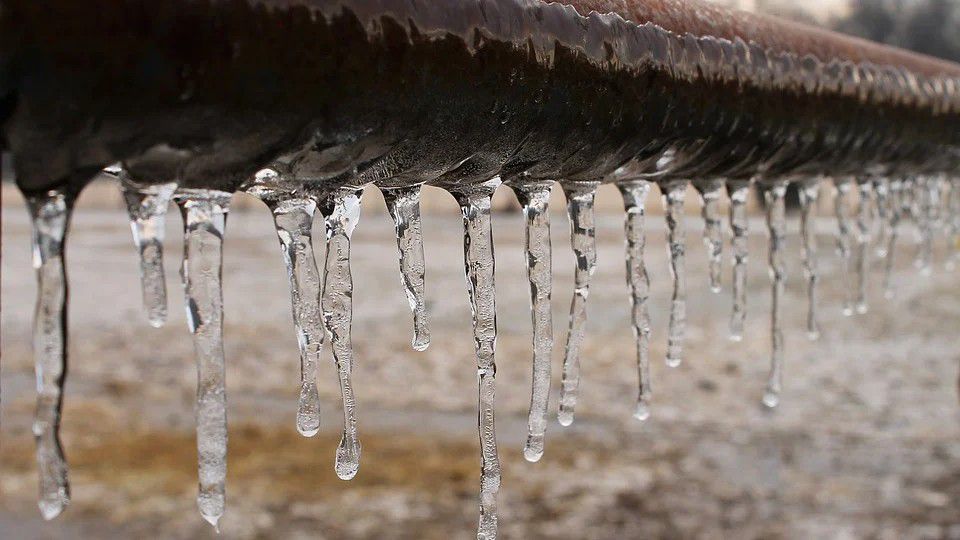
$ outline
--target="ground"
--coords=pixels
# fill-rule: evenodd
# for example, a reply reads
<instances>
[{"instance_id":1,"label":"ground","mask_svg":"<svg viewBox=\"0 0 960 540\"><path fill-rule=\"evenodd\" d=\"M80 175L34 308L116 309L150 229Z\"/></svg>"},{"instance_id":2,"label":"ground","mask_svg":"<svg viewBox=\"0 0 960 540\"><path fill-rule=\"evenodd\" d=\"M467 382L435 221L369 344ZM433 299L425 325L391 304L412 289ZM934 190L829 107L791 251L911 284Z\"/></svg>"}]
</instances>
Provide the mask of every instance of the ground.
<instances>
[{"instance_id":1,"label":"ground","mask_svg":"<svg viewBox=\"0 0 960 540\"><path fill-rule=\"evenodd\" d=\"M499 506L502 538L960 538L960 421L957 386L960 275L941 270L946 246L938 245L937 272L925 279L912 270L912 233L898 250L897 298L883 300L876 267L871 274L870 314L846 319L840 312L842 285L832 239L834 224L825 209L818 224L822 256L821 341L809 342L804 334L805 291L799 263L796 216L790 215L786 325L786 388L780 409L770 413L759 405L768 367L770 300L763 221L753 216L747 338L742 344L726 339L730 304L728 255L722 295L710 294L696 205L691 200L688 241L689 326L685 362L677 370L663 366L669 283L660 201L652 198L647 262L652 280L654 416L644 424L633 419L636 370L624 275L622 225L615 189L603 189L598 219L599 265L591 291L581 398L574 426L562 429L554 417L573 266L560 197L554 198L554 312L557 341L550 423L544 459L533 465L522 459L530 381L530 323L522 251L522 220L516 211L495 214L499 321L497 421L504 472ZM323 431L311 440L294 431L298 359L280 253L266 209L242 203L228 221L224 271L230 429L227 512L222 523L225 538L471 538L476 526L479 461L476 430L476 373L461 258L460 218L449 196L431 192L424 217L433 344L422 354L410 349L411 319L397 273L392 228L378 193L369 189L354 243L356 384L363 455L359 475L347 483L334 476L333 459L341 422L335 372L329 362L322 366ZM30 266L29 229L21 198L5 188L2 253L2 418L0 536L6 538L125 537L215 538L195 509L194 372L177 273L181 245L177 212L170 213L166 254L171 316L166 327L152 330L141 313L137 269L129 228L116 200L97 185L76 212L69 246L71 359L62 433L71 469L73 504L56 522L43 523L35 506L36 485L30 426L34 397L30 340L34 279Z\"/></svg>"}]
</instances>

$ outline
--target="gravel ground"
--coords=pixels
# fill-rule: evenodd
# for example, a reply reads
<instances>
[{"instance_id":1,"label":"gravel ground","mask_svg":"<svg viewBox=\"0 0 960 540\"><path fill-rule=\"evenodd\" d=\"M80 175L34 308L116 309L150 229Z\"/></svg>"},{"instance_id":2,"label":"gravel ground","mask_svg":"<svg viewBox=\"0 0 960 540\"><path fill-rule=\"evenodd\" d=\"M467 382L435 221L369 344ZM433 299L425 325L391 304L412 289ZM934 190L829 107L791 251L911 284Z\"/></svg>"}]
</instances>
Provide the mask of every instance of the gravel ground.
<instances>
[{"instance_id":1,"label":"gravel ground","mask_svg":"<svg viewBox=\"0 0 960 540\"><path fill-rule=\"evenodd\" d=\"M840 273L831 238L834 223L825 212L819 222L823 274L820 342L808 342L803 328L806 308L794 216L790 217L786 322L787 382L780 410L772 413L759 406L768 366L769 287L762 220L753 217L747 339L742 343L728 342L729 268L721 295L709 293L699 220L690 218L688 242L689 324L685 363L676 370L663 366L669 282L659 201L653 200L647 260L652 280L654 417L643 425L632 419L636 372L624 279L622 226L615 189L600 192L599 264L591 294L580 406L570 429L550 422L545 458L534 465L522 459L530 379L530 324L522 251L522 221L517 211L496 214L498 310L498 428L504 471L500 508L502 538L960 538L960 418L957 403L959 275L939 270L925 279L908 266L914 248L908 241L898 250L897 299L884 301L873 270L870 314L847 319L840 314ZM354 242L356 383L364 457L358 477L345 483L334 476L333 459L341 422L335 372L329 362L321 369L324 429L316 438L302 439L293 428L299 365L281 260L266 209L242 204L228 222L224 271L230 428L228 510L221 525L226 538L470 538L475 531L479 470L475 423L475 371L469 309L462 275L460 219L449 196L432 192L424 217L433 344L424 354L410 349L411 318L398 280L392 231L379 194L370 190ZM0 538L200 538L216 536L197 514L192 402L196 376L176 278L180 252L179 217L172 211L168 224L167 263L171 316L166 328L152 330L141 313L136 262L126 220L116 201L92 194L80 202L69 246L71 362L62 430L73 483L73 505L55 523L42 523L34 504L36 488L30 429L33 400L30 330L35 286L29 260L29 226L21 199L7 189L3 220L2 411ZM560 197L555 198L554 213L555 404L573 268Z\"/></svg>"}]
</instances>

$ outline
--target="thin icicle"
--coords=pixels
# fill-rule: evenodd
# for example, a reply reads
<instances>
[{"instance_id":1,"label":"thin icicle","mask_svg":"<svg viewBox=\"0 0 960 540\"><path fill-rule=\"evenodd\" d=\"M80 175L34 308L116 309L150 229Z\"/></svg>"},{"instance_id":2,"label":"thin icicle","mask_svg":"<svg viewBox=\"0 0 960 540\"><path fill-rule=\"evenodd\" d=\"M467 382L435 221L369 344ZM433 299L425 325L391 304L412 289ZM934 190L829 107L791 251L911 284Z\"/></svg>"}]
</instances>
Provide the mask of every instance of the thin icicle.
<instances>
[{"instance_id":1,"label":"thin icicle","mask_svg":"<svg viewBox=\"0 0 960 540\"><path fill-rule=\"evenodd\" d=\"M922 275L929 276L932 272L933 238L933 203L934 190L930 186L934 181L928 176L919 176L915 179L913 216L917 226L919 243L914 262L914 266L921 271Z\"/></svg>"},{"instance_id":2,"label":"thin icicle","mask_svg":"<svg viewBox=\"0 0 960 540\"><path fill-rule=\"evenodd\" d=\"M801 207L800 225L802 241L801 246L802 266L808 286L807 292L808 298L807 329L808 338L812 340L819 339L820 331L817 319L817 286L819 278L817 259L817 243L815 217L816 208L819 195L819 181L815 180L799 185L799 196Z\"/></svg>"},{"instance_id":3,"label":"thin icicle","mask_svg":"<svg viewBox=\"0 0 960 540\"><path fill-rule=\"evenodd\" d=\"M225 388L225 364L223 340L222 267L222 250L226 220L231 194L219 191L196 189L178 190L174 198L183 214L184 230L184 258L181 272L185 291L187 321L193 337L198 374L197 399L196 407L199 484L198 505L201 515L219 531L219 521L225 511L225 494L227 439L226 399Z\"/></svg>"},{"instance_id":4,"label":"thin icicle","mask_svg":"<svg viewBox=\"0 0 960 540\"><path fill-rule=\"evenodd\" d=\"M890 179L886 177L876 177L873 181L873 187L876 215L878 221L875 248L874 252L878 258L883 259L887 256L890 231Z\"/></svg>"},{"instance_id":5,"label":"thin icicle","mask_svg":"<svg viewBox=\"0 0 960 540\"><path fill-rule=\"evenodd\" d=\"M857 292L855 307L857 313L864 314L868 312L867 289L867 279L869 263L869 247L871 240L871 236L873 213L873 187L871 181L858 181L859 198L856 222L856 270Z\"/></svg>"},{"instance_id":6,"label":"thin icicle","mask_svg":"<svg viewBox=\"0 0 960 540\"><path fill-rule=\"evenodd\" d=\"M851 268L851 239L852 235L849 211L850 201L849 202L853 181L848 177L834 179L834 184L837 192L834 200L835 214L838 226L836 239L837 243L837 252L841 260L842 289L844 295L842 309L843 315L850 316L854 313L852 287L850 278Z\"/></svg>"},{"instance_id":7,"label":"thin icicle","mask_svg":"<svg viewBox=\"0 0 960 540\"><path fill-rule=\"evenodd\" d=\"M549 205L552 182L521 184L512 186L522 206L526 222L525 239L526 266L530 291L533 334L533 358L531 399L528 418L528 434L523 454L529 462L538 462L543 455L551 377L551 357L554 341L551 303L552 283L552 268Z\"/></svg>"},{"instance_id":8,"label":"thin icicle","mask_svg":"<svg viewBox=\"0 0 960 540\"><path fill-rule=\"evenodd\" d=\"M37 400L33 431L36 443L39 480L39 508L44 519L50 520L58 516L70 502L70 489L68 479L68 469L59 436L64 384L67 370L67 324L68 284L64 259L65 243L71 215L73 200L67 193L52 191L41 195L28 196L27 201L32 223L33 264L37 277L37 296L34 321L33 342L37 391Z\"/></svg>"},{"instance_id":9,"label":"thin icicle","mask_svg":"<svg viewBox=\"0 0 960 540\"><path fill-rule=\"evenodd\" d=\"M711 291L715 293L721 292L722 253L723 245L722 223L720 215L719 206L724 182L717 180L704 183L694 183L702 199L702 208L701 212L704 222L704 240L707 250L709 265L709 281Z\"/></svg>"},{"instance_id":10,"label":"thin icicle","mask_svg":"<svg viewBox=\"0 0 960 540\"><path fill-rule=\"evenodd\" d=\"M883 286L885 298L890 299L894 297L895 291L892 282L892 276L895 259L895 248L899 233L899 226L904 213L904 195L905 191L904 180L896 179L890 182L888 200L889 200L887 217L889 234L887 240L884 269Z\"/></svg>"},{"instance_id":11,"label":"thin icicle","mask_svg":"<svg viewBox=\"0 0 960 540\"><path fill-rule=\"evenodd\" d=\"M772 283L771 336L772 345L771 367L765 394L762 401L769 408L775 408L779 403L783 385L784 339L782 328L782 307L786 269L783 257L783 247L786 232L785 209L784 198L787 186L787 181L778 181L768 187L765 193L767 226L769 233L769 266Z\"/></svg>"},{"instance_id":12,"label":"thin icicle","mask_svg":"<svg viewBox=\"0 0 960 540\"><path fill-rule=\"evenodd\" d=\"M595 182L573 183L562 186L567 199L567 209L570 225L572 246L576 261L574 280L575 287L570 309L569 325L566 343L559 402L558 420L561 425L568 426L572 424L579 391L582 348L587 318L586 308L591 278L596 268L596 250L594 204L596 190L599 184Z\"/></svg>"},{"instance_id":13,"label":"thin icicle","mask_svg":"<svg viewBox=\"0 0 960 540\"><path fill-rule=\"evenodd\" d=\"M353 362L352 337L353 282L350 265L351 237L360 217L362 191L354 188L341 188L327 198L324 209L326 233L326 255L323 273L322 312L338 373L344 419L343 434L336 453L335 470L340 479L349 480L357 474L360 463L361 447L358 436L356 402L351 378Z\"/></svg>"},{"instance_id":14,"label":"thin icicle","mask_svg":"<svg viewBox=\"0 0 960 540\"><path fill-rule=\"evenodd\" d=\"M425 281L425 265L420 212L420 185L415 186L381 189L389 212L395 223L396 236L399 254L401 279L414 319L414 335L411 346L418 351L425 351L430 343L430 332L426 308Z\"/></svg>"},{"instance_id":15,"label":"thin icicle","mask_svg":"<svg viewBox=\"0 0 960 540\"><path fill-rule=\"evenodd\" d=\"M948 249L946 268L953 271L960 267L960 186L957 179L951 179L949 184L948 205L947 217L948 221L947 227Z\"/></svg>"},{"instance_id":16,"label":"thin icicle","mask_svg":"<svg viewBox=\"0 0 960 540\"><path fill-rule=\"evenodd\" d=\"M685 264L685 229L684 200L688 182L683 180L672 182L662 187L667 227L667 243L671 274L673 278L673 286L668 333L668 341L666 355L666 364L671 367L678 367L682 362L682 353L686 327L686 287Z\"/></svg>"},{"instance_id":17,"label":"thin icicle","mask_svg":"<svg viewBox=\"0 0 960 540\"><path fill-rule=\"evenodd\" d=\"M748 251L748 220L746 203L749 193L750 181L729 181L727 187L730 201L729 218L733 236L731 243L733 254L733 267L732 286L733 308L730 323L730 340L740 342L743 338L744 326L746 315L746 290Z\"/></svg>"},{"instance_id":18,"label":"thin icicle","mask_svg":"<svg viewBox=\"0 0 960 540\"><path fill-rule=\"evenodd\" d=\"M497 500L501 479L501 469L497 447L495 424L495 378L496 374L495 353L497 333L494 284L495 264L491 220L491 200L494 190L500 183L500 179L496 178L480 186L472 186L469 190L455 194L462 211L464 230L464 251L465 273L471 306L478 374L479 398L478 426L481 449L481 464L480 513L477 536L478 540L494 540L497 536Z\"/></svg>"},{"instance_id":19,"label":"thin icicle","mask_svg":"<svg viewBox=\"0 0 960 540\"><path fill-rule=\"evenodd\" d=\"M634 416L638 421L645 421L650 417L651 383L650 379L649 360L650 325L648 303L650 288L650 282L644 261L645 239L645 203L650 187L650 183L643 181L618 184L622 196L626 213L625 222L626 250L626 276L631 295L631 316L637 354L638 387L637 404Z\"/></svg>"},{"instance_id":20,"label":"thin icicle","mask_svg":"<svg viewBox=\"0 0 960 540\"><path fill-rule=\"evenodd\" d=\"M150 325L159 328L165 324L167 317L167 293L163 263L163 244L165 228L165 218L168 205L178 184L172 183L140 186L131 181L124 172L119 175L121 188L127 208L135 244L140 256L140 272L143 303Z\"/></svg>"}]
</instances>

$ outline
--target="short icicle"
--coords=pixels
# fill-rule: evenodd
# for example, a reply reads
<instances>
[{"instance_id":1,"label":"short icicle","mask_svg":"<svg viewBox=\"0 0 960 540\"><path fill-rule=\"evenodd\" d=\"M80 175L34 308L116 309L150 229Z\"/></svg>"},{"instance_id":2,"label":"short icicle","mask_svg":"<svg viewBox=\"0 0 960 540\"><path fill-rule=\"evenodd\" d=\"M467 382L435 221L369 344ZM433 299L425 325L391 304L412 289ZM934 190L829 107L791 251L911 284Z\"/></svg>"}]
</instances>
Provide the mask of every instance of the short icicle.
<instances>
[{"instance_id":1,"label":"short icicle","mask_svg":"<svg viewBox=\"0 0 960 540\"><path fill-rule=\"evenodd\" d=\"M899 227L904 211L904 180L899 178L891 181L889 185L887 217L888 223L887 227L889 231L885 250L884 261L883 289L885 298L890 299L894 297L895 291L892 282L892 277L895 260L895 248L899 233Z\"/></svg>"},{"instance_id":2,"label":"short icicle","mask_svg":"<svg viewBox=\"0 0 960 540\"><path fill-rule=\"evenodd\" d=\"M871 181L865 180L858 182L859 201L858 202L856 222L856 252L855 256L856 268L856 295L855 309L858 314L864 314L868 312L867 289L867 282L869 263L869 248L871 240L873 213L873 185Z\"/></svg>"},{"instance_id":3,"label":"short icicle","mask_svg":"<svg viewBox=\"0 0 960 540\"><path fill-rule=\"evenodd\" d=\"M562 426L568 426L573 423L580 382L581 355L587 319L587 302L591 278L595 271L597 258L595 232L594 202L598 182L574 182L562 186L567 199L567 209L571 233L571 242L576 262L574 276L574 292L571 303L569 321L562 372L559 406L558 421Z\"/></svg>"},{"instance_id":4,"label":"short icicle","mask_svg":"<svg viewBox=\"0 0 960 540\"><path fill-rule=\"evenodd\" d=\"M57 190L39 195L27 195L27 201L32 223L33 264L37 277L37 296L34 321L33 344L38 395L33 430L36 446L39 481L39 497L38 504L42 517L47 520L57 517L70 502L70 489L68 479L68 468L59 436L64 386L67 370L67 324L68 284L64 260L66 236L69 228L73 199L69 194Z\"/></svg>"},{"instance_id":5,"label":"short icicle","mask_svg":"<svg viewBox=\"0 0 960 540\"><path fill-rule=\"evenodd\" d=\"M426 305L425 282L425 262L421 224L420 199L421 185L405 187L381 188L389 213L394 221L398 248L401 279L413 316L414 334L411 346L418 351L425 351L430 345L430 333Z\"/></svg>"},{"instance_id":6,"label":"short icicle","mask_svg":"<svg viewBox=\"0 0 960 540\"><path fill-rule=\"evenodd\" d=\"M701 197L702 203L701 213L704 223L704 242L706 246L709 264L709 282L710 290L715 293L721 292L722 255L723 243L722 223L720 215L720 203L723 187L723 182L719 180L704 182L695 182L694 184Z\"/></svg>"},{"instance_id":7,"label":"short icicle","mask_svg":"<svg viewBox=\"0 0 960 540\"><path fill-rule=\"evenodd\" d=\"M844 294L842 309L843 315L850 316L854 314L852 287L850 277L852 252L851 247L852 227L849 213L850 199L853 181L850 177L834 178L835 192L834 206L837 223L837 252L841 260L840 263Z\"/></svg>"},{"instance_id":8,"label":"short icicle","mask_svg":"<svg viewBox=\"0 0 960 540\"><path fill-rule=\"evenodd\" d=\"M746 316L746 290L748 251L748 228L747 201L750 185L749 181L740 180L727 182L728 195L730 200L729 219L733 237L731 242L733 255L732 289L733 307L730 322L730 340L739 342L743 339L744 327Z\"/></svg>"},{"instance_id":9,"label":"short icicle","mask_svg":"<svg viewBox=\"0 0 960 540\"><path fill-rule=\"evenodd\" d=\"M201 189L180 189L174 196L183 216L184 228L184 257L181 272L185 291L187 320L193 337L198 375L196 411L199 482L198 506L202 516L219 531L219 522L225 510L225 492L227 445L227 426L225 382L225 362L223 342L222 263L222 252L225 228L231 193Z\"/></svg>"},{"instance_id":10,"label":"short icicle","mask_svg":"<svg viewBox=\"0 0 960 540\"><path fill-rule=\"evenodd\" d=\"M638 386L637 401L634 417L641 422L647 420L651 414L650 404L652 391L650 376L649 346L650 340L650 325L648 301L650 290L650 281L644 260L645 239L645 203L651 185L644 181L633 181L618 184L625 207L626 267L627 282L631 295L631 318L637 353Z\"/></svg>"},{"instance_id":11,"label":"short icicle","mask_svg":"<svg viewBox=\"0 0 960 540\"><path fill-rule=\"evenodd\" d=\"M528 418L528 434L523 452L526 461L538 462L543 455L551 379L551 357L554 341L551 303L552 285L552 268L549 205L552 183L548 182L511 185L522 206L526 222L524 242L527 274L530 289L533 336L533 358L531 399Z\"/></svg>"},{"instance_id":12,"label":"short icicle","mask_svg":"<svg viewBox=\"0 0 960 540\"><path fill-rule=\"evenodd\" d=\"M890 230L890 178L883 176L878 176L873 179L873 188L875 213L877 220L877 229L874 253L880 259L884 259L887 254L887 248L889 240Z\"/></svg>"},{"instance_id":13,"label":"short icicle","mask_svg":"<svg viewBox=\"0 0 960 540\"><path fill-rule=\"evenodd\" d=\"M948 244L947 261L945 264L946 270L955 271L960 265L960 185L955 177L949 180L949 188L947 206L947 236Z\"/></svg>"},{"instance_id":14,"label":"short icicle","mask_svg":"<svg viewBox=\"0 0 960 540\"><path fill-rule=\"evenodd\" d=\"M925 276L931 275L932 271L934 225L935 219L935 200L936 195L935 180L927 176L918 176L915 181L914 200L914 218L918 228L919 242L914 262L914 266Z\"/></svg>"},{"instance_id":15,"label":"short icicle","mask_svg":"<svg viewBox=\"0 0 960 540\"><path fill-rule=\"evenodd\" d=\"M491 200L494 190L501 183L498 177L481 185L468 187L464 190L454 194L461 208L464 227L464 253L465 273L471 306L478 375L479 397L478 423L481 452L480 514L477 535L478 540L496 540L498 530L497 500L501 479L501 469L497 447L495 424L495 382L496 372L495 355L497 328L496 319L494 277L495 271L491 216Z\"/></svg>"},{"instance_id":16,"label":"short icicle","mask_svg":"<svg viewBox=\"0 0 960 540\"><path fill-rule=\"evenodd\" d=\"M672 182L662 187L667 227L667 243L673 286L668 332L668 341L666 355L666 364L670 367L678 367L682 362L682 351L686 328L686 286L685 263L685 225L684 200L688 184L686 180Z\"/></svg>"},{"instance_id":17,"label":"short icicle","mask_svg":"<svg viewBox=\"0 0 960 540\"><path fill-rule=\"evenodd\" d=\"M765 406L772 409L779 404L783 385L784 339L782 327L782 307L786 269L783 257L783 246L786 234L785 205L784 198L787 186L787 181L778 181L768 186L764 194L766 203L766 218L769 235L769 265L772 284L771 333L772 348L770 372L765 393L762 400Z\"/></svg>"},{"instance_id":18,"label":"short icicle","mask_svg":"<svg viewBox=\"0 0 960 540\"><path fill-rule=\"evenodd\" d=\"M344 420L342 437L337 449L335 461L335 472L341 480L350 480L357 474L360 464L361 446L358 433L356 403L352 381L353 354L352 339L353 282L350 264L351 238L360 217L362 190L348 187L339 189L325 198L321 209L325 217L326 239L326 255L323 273L322 310L324 322L331 346L339 380Z\"/></svg>"},{"instance_id":19,"label":"short icicle","mask_svg":"<svg viewBox=\"0 0 960 540\"><path fill-rule=\"evenodd\" d=\"M820 331L817 316L817 286L819 279L817 259L817 243L815 215L819 194L819 178L800 185L798 190L801 208L800 225L802 242L801 247L802 266L807 283L808 306L807 319L807 334L809 339L814 340L819 339Z\"/></svg>"},{"instance_id":20,"label":"short icicle","mask_svg":"<svg viewBox=\"0 0 960 540\"><path fill-rule=\"evenodd\" d=\"M175 182L142 186L132 182L124 171L119 176L123 195L127 208L135 244L140 255L140 271L143 305L150 324L158 328L165 324L167 317L167 293L163 263L163 246L167 208L177 186Z\"/></svg>"}]
</instances>

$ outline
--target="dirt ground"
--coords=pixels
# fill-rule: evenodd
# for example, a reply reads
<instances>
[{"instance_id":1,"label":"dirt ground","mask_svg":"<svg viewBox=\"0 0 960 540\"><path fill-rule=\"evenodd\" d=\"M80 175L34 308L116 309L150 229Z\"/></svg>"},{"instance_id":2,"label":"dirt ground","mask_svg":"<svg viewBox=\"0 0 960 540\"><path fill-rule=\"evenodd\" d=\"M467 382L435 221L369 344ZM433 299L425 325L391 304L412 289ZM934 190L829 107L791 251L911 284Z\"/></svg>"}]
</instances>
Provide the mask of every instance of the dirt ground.
<instances>
[{"instance_id":1,"label":"dirt ground","mask_svg":"<svg viewBox=\"0 0 960 540\"><path fill-rule=\"evenodd\" d=\"M504 470L500 504L501 534L505 539L746 538L960 538L960 420L956 383L960 352L960 275L941 270L945 245L938 245L938 271L924 279L911 268L912 235L900 246L896 300L883 300L876 268L871 275L871 311L851 319L841 316L839 267L831 242L835 222L824 212L820 221L822 340L809 343L804 333L805 291L799 263L796 216L790 216L786 324L787 384L780 409L771 413L759 405L768 366L770 300L763 223L757 214L752 223L747 339L741 344L728 341L729 267L720 296L709 293L699 219L688 220L689 323L686 360L678 370L663 366L669 285L660 202L652 199L647 260L652 278L654 417L643 425L633 419L636 369L624 275L622 219L615 190L605 187L598 219L599 265L591 292L581 398L574 426L563 429L552 419L543 461L531 465L522 458L530 380L530 323L518 211L495 215L498 318L498 431ZM430 539L471 538L475 533L479 476L473 347L461 259L460 220L451 197L432 192L424 217L433 344L422 354L410 348L411 319L397 273L392 227L378 193L369 189L354 243L356 386L363 454L359 475L349 483L336 479L332 465L341 422L335 372L329 362L322 368L323 432L307 440L294 431L298 359L282 262L266 209L241 203L228 222L224 271L230 427L227 512L222 522L224 538ZM0 461L0 538L214 538L195 508L194 369L177 276L181 246L177 212L170 212L166 261L171 317L166 327L152 330L141 313L136 260L125 215L100 186L77 209L69 245L71 361L62 432L71 470L74 503L56 522L42 523L35 505L36 485L30 426L34 398L30 335L35 284L30 265L29 228L21 198L5 189L2 248L2 441ZM555 330L553 415L574 263L559 195L554 202Z\"/></svg>"}]
</instances>

